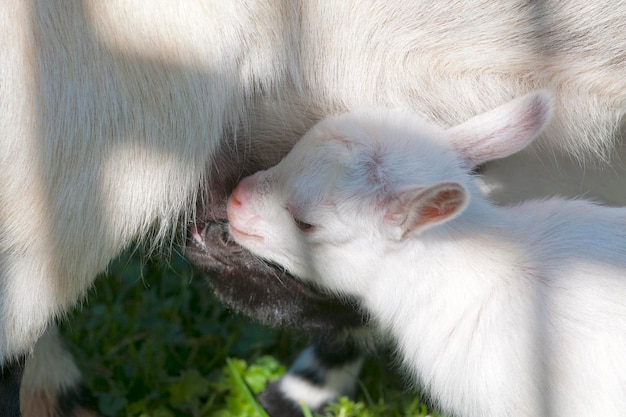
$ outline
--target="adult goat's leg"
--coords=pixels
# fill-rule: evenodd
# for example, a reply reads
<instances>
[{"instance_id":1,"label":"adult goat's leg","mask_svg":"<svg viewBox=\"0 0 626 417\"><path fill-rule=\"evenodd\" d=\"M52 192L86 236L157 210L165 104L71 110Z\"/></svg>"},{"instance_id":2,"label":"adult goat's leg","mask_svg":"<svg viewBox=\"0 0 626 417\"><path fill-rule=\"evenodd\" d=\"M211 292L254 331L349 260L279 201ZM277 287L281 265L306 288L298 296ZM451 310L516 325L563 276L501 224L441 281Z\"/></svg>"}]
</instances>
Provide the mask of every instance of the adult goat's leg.
<instances>
[{"instance_id":1,"label":"adult goat's leg","mask_svg":"<svg viewBox=\"0 0 626 417\"><path fill-rule=\"evenodd\" d=\"M27 357L21 385L20 394L22 417L95 417L100 416L95 410L95 401L83 383L82 376L72 356L66 349L56 326L51 325L38 341L31 355Z\"/></svg>"}]
</instances>

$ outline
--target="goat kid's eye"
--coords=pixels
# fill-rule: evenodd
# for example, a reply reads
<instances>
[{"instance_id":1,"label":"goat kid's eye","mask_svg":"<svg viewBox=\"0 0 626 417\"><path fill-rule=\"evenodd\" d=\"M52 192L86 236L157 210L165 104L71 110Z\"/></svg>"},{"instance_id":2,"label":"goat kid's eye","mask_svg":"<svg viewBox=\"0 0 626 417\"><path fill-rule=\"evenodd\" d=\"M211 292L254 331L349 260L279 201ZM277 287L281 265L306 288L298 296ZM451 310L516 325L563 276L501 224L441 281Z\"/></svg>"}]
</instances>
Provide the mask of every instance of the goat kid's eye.
<instances>
[{"instance_id":1,"label":"goat kid's eye","mask_svg":"<svg viewBox=\"0 0 626 417\"><path fill-rule=\"evenodd\" d=\"M292 218L294 223L300 231L305 232L309 232L313 231L315 227L313 225L303 221L297 218L294 214L294 211L288 204L285 208L289 213Z\"/></svg>"},{"instance_id":2,"label":"goat kid's eye","mask_svg":"<svg viewBox=\"0 0 626 417\"><path fill-rule=\"evenodd\" d=\"M298 228L299 229L304 232L309 232L313 230L314 226L310 224L300 220L294 217L294 219L293 217L294 222Z\"/></svg>"}]
</instances>

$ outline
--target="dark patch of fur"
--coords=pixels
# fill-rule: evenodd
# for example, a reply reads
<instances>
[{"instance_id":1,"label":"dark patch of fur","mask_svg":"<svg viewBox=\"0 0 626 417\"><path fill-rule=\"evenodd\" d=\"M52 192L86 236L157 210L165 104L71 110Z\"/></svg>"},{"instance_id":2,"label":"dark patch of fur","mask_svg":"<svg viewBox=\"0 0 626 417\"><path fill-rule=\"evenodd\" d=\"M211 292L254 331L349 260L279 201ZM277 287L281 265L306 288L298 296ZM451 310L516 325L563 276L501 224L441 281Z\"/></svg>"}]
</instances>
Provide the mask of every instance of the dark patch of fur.
<instances>
[{"instance_id":1,"label":"dark patch of fur","mask_svg":"<svg viewBox=\"0 0 626 417\"><path fill-rule=\"evenodd\" d=\"M303 415L301 407L285 396L279 388L279 382L278 381L268 385L265 391L259 395L259 400L260 402L270 417L302 417Z\"/></svg>"},{"instance_id":2,"label":"dark patch of fur","mask_svg":"<svg viewBox=\"0 0 626 417\"><path fill-rule=\"evenodd\" d=\"M191 238L186 249L186 255L205 275L208 282L220 299L231 308L247 315L267 325L293 328L318 333L326 333L365 325L366 319L355 302L335 299L322 293L298 280L283 270L259 259L248 251L229 239L227 221L214 221L205 225L204 239L205 247L196 244Z\"/></svg>"},{"instance_id":3,"label":"dark patch of fur","mask_svg":"<svg viewBox=\"0 0 626 417\"><path fill-rule=\"evenodd\" d=\"M316 339L312 347L315 360L313 363L307 363L307 366L302 367L298 367L297 363L289 370L289 374L295 375L307 381L311 384L316 386L323 387L326 382L326 378L327 372L335 368L342 368L352 363L363 356L361 350L353 343L351 338L342 335L338 338L331 335L325 335ZM320 366L312 367L313 364Z\"/></svg>"},{"instance_id":4,"label":"dark patch of fur","mask_svg":"<svg viewBox=\"0 0 626 417\"><path fill-rule=\"evenodd\" d=\"M332 337L320 337L314 345L315 354L320 363L321 363L327 368L342 367L349 363L353 362L364 355L359 347L358 343L354 343L348 338L343 337L339 339Z\"/></svg>"},{"instance_id":5,"label":"dark patch of fur","mask_svg":"<svg viewBox=\"0 0 626 417\"><path fill-rule=\"evenodd\" d=\"M363 356L358 343L352 343L351 339L344 337L323 336L317 339L313 346L313 353L315 360L311 362L307 362L306 366L298 367L297 363L289 370L288 374L296 376L307 381L312 385L323 387L326 382L326 374L330 369L344 367ZM299 405L294 401L284 395L280 388L281 381L279 380L267 386L264 392L259 395L259 400L271 417L283 417L290 416L299 417L303 415ZM313 412L322 412L322 409L317 409Z\"/></svg>"},{"instance_id":6,"label":"dark patch of fur","mask_svg":"<svg viewBox=\"0 0 626 417\"><path fill-rule=\"evenodd\" d=\"M24 355L7 363L6 363L0 367L0 408L3 417L20 417L20 398L19 394L20 390L20 386L24 369L26 356Z\"/></svg>"}]
</instances>

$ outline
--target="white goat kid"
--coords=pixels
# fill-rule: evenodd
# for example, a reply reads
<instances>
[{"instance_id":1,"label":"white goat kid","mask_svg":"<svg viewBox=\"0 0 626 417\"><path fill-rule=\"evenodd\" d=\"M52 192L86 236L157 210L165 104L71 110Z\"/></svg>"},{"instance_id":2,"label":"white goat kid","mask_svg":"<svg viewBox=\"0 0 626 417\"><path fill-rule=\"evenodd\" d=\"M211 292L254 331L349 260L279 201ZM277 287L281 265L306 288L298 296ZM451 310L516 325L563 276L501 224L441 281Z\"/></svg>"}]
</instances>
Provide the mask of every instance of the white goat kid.
<instances>
[{"instance_id":1,"label":"white goat kid","mask_svg":"<svg viewBox=\"0 0 626 417\"><path fill-rule=\"evenodd\" d=\"M387 110L354 112L324 120L311 129L278 166L243 179L231 196L228 209L232 237L246 248L287 268L291 273L334 293L357 297L384 333L391 336L406 367L443 410L458 416L499 416L623 416L626 402L626 210L600 206L587 201L554 198L510 207L495 206L484 196L478 179L469 172L476 165L513 154L527 146L546 127L553 108L550 94L532 93L447 130L431 125L411 114Z\"/></svg>"}]
</instances>

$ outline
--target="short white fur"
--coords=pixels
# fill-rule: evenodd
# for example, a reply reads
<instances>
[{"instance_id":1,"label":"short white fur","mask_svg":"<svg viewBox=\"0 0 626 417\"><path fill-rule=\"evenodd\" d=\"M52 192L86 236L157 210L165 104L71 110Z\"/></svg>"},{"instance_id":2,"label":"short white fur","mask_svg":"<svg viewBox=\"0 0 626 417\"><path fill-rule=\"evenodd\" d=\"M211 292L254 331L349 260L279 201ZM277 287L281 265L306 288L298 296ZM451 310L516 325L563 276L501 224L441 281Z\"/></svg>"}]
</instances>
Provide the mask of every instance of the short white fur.
<instances>
[{"instance_id":1,"label":"short white fur","mask_svg":"<svg viewBox=\"0 0 626 417\"><path fill-rule=\"evenodd\" d=\"M549 124L554 100L545 92L532 93L446 130L430 125L411 113L382 110L357 111L327 119L312 128L277 166L244 179L232 195L228 211L235 240L257 254L285 266L291 272L330 292L356 297L371 314L380 331L391 336L406 369L445 412L467 417L538 416L622 416L626 403L626 209L604 207L588 201L554 198L505 207L495 205L482 194L479 180L468 171L476 164L507 156L525 148ZM292 217L312 225L307 229L298 228Z\"/></svg>"}]
</instances>

